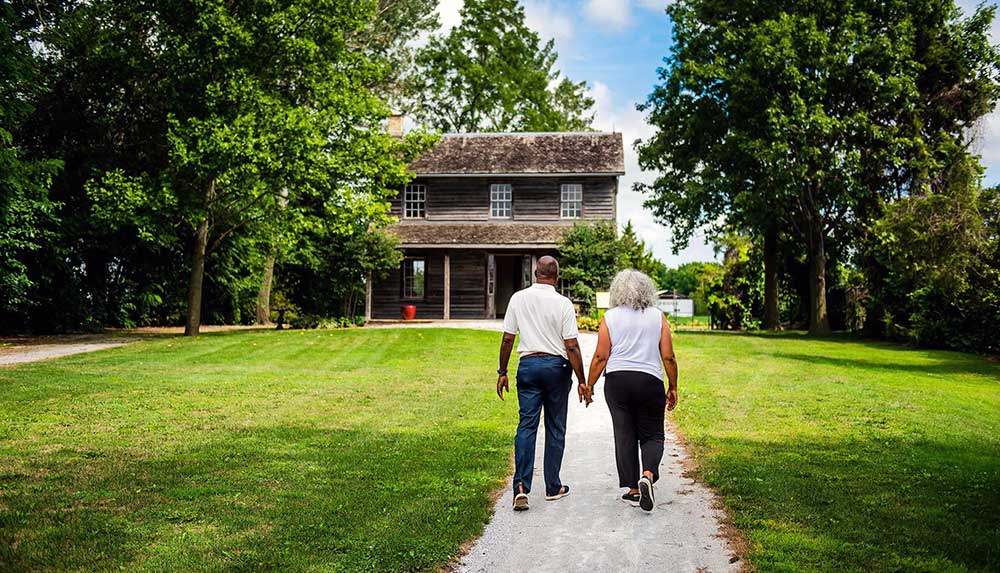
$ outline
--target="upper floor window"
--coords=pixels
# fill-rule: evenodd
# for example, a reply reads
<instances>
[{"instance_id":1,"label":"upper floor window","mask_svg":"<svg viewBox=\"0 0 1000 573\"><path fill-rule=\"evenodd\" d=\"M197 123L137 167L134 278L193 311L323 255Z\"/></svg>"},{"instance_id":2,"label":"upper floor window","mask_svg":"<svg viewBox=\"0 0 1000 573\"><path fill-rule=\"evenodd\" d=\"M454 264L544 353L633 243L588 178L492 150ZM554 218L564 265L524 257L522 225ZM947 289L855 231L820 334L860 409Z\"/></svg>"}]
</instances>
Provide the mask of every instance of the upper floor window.
<instances>
[{"instance_id":1,"label":"upper floor window","mask_svg":"<svg viewBox=\"0 0 1000 573\"><path fill-rule=\"evenodd\" d=\"M404 218L423 218L426 214L425 206L426 198L426 186L418 184L412 184L406 186L404 190L403 203L403 214Z\"/></svg>"},{"instance_id":2,"label":"upper floor window","mask_svg":"<svg viewBox=\"0 0 1000 573\"><path fill-rule=\"evenodd\" d=\"M425 292L425 259L421 258L407 258L403 260L402 279L402 297L406 299L423 299Z\"/></svg>"},{"instance_id":3,"label":"upper floor window","mask_svg":"<svg viewBox=\"0 0 1000 573\"><path fill-rule=\"evenodd\" d=\"M583 197L581 184L561 184L561 205L560 214L561 218L570 219L580 218L582 215L582 209Z\"/></svg>"},{"instance_id":4,"label":"upper floor window","mask_svg":"<svg viewBox=\"0 0 1000 573\"><path fill-rule=\"evenodd\" d=\"M512 214L512 186L509 184L491 184L490 189L490 215L494 218L511 218Z\"/></svg>"}]
</instances>

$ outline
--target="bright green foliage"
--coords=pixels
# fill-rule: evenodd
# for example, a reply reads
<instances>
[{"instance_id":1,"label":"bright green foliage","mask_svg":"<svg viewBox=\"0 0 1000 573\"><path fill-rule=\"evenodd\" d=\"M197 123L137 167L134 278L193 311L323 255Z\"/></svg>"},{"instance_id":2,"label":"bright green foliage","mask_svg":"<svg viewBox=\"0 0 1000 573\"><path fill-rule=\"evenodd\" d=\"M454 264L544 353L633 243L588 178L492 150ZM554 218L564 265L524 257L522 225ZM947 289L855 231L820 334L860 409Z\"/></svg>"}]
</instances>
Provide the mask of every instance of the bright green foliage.
<instances>
[{"instance_id":1,"label":"bright green foliage","mask_svg":"<svg viewBox=\"0 0 1000 573\"><path fill-rule=\"evenodd\" d=\"M857 342L846 337L811 339L798 334L756 335L686 330L676 333L674 344L681 374L678 407L672 414L698 463L700 476L720 493L735 525L749 538L749 564L757 571L865 572L874 571L996 571L1000 565L997 543L1000 515L991 509L1000 505L1000 366L976 356L944 351L918 351L895 345Z\"/></svg>"},{"instance_id":2,"label":"bright green foliage","mask_svg":"<svg viewBox=\"0 0 1000 573\"><path fill-rule=\"evenodd\" d=\"M685 241L698 226L709 225L720 231L732 226L754 237L776 223L808 252L811 331L822 332L828 329L826 303L828 256L850 252L846 245L866 235L868 226L877 219L882 204L938 178L943 166L933 161L939 147L951 140L964 141L968 127L991 108L997 97L998 55L985 34L995 10L986 7L964 21L951 0L807 2L690 0L671 4L675 46L645 107L658 132L640 148L640 165L662 174L651 186L639 186L650 194L647 205Z\"/></svg>"},{"instance_id":3,"label":"bright green foliage","mask_svg":"<svg viewBox=\"0 0 1000 573\"><path fill-rule=\"evenodd\" d=\"M720 273L705 272L702 278L706 283L704 289L707 296L707 309L713 319L714 326L724 330L756 329L760 323L755 317L760 316L763 292L762 275L759 258L753 256L754 245L747 237L731 234L723 238L720 245L725 249L724 260Z\"/></svg>"},{"instance_id":4,"label":"bright green foliage","mask_svg":"<svg viewBox=\"0 0 1000 573\"><path fill-rule=\"evenodd\" d=\"M622 231L618 240L621 251L619 267L636 269L650 276L654 281L666 271L665 265L653 256L652 251L637 235L631 221L628 221Z\"/></svg>"},{"instance_id":5,"label":"bright green foliage","mask_svg":"<svg viewBox=\"0 0 1000 573\"><path fill-rule=\"evenodd\" d=\"M716 262L688 262L673 268L665 269L658 279L658 285L662 290L675 291L680 295L688 296L693 300L696 314L707 314L707 298L710 285L716 284L716 277L722 273L722 267Z\"/></svg>"},{"instance_id":6,"label":"bright green foliage","mask_svg":"<svg viewBox=\"0 0 1000 573\"><path fill-rule=\"evenodd\" d=\"M41 247L43 242L49 238L54 222L54 206L47 193L48 186L60 166L58 162L26 158L13 133L31 112L32 103L31 98L37 90L38 72L32 57L29 38L19 33L17 20L21 17L10 4L4 3L0 8L0 106L0 318L25 306L31 306L30 292L35 285L29 274L27 258Z\"/></svg>"},{"instance_id":7,"label":"bright green foliage","mask_svg":"<svg viewBox=\"0 0 1000 573\"><path fill-rule=\"evenodd\" d=\"M332 316L351 317L363 315L367 281L370 275L373 280L384 279L390 269L399 265L402 255L398 248L398 240L383 232L360 227L351 233L334 233L324 229L318 229L298 238L299 244L294 250L294 256L286 263L281 265L278 274L280 292L296 311L304 314L328 317Z\"/></svg>"},{"instance_id":8,"label":"bright green foliage","mask_svg":"<svg viewBox=\"0 0 1000 573\"><path fill-rule=\"evenodd\" d=\"M525 24L524 8L515 0L466 0L461 11L462 22L445 35L432 37L428 45L419 51L418 64L424 81L417 95L415 117L425 125L445 132L510 131L572 131L589 129L593 116L593 100L587 96L584 82L575 83L564 77L555 67L557 57L552 39L543 45L538 35Z\"/></svg>"},{"instance_id":9,"label":"bright green foliage","mask_svg":"<svg viewBox=\"0 0 1000 573\"><path fill-rule=\"evenodd\" d=\"M44 23L34 14L19 21L20 29L45 47L33 53L43 74L35 111L23 129L36 155L62 157L67 167L47 191L61 206L61 226L34 262L39 281L36 312L14 314L4 327L47 329L177 322L186 309L185 294L203 288L206 314L214 320L253 320L247 310L268 253L289 257L299 235L321 232L352 235L360 221L376 230L388 221L387 197L410 177L405 164L431 140L417 131L400 141L385 134L381 123L390 111L384 99L401 90L400 64L413 54L386 30L405 20L404 30L423 30L434 24L428 0L337 1L321 0L222 2L96 0L84 3L44 3ZM206 254L204 286L188 274L202 252Z\"/></svg>"},{"instance_id":10,"label":"bright green foliage","mask_svg":"<svg viewBox=\"0 0 1000 573\"><path fill-rule=\"evenodd\" d=\"M444 563L490 519L493 492L507 476L517 402L500 403L484 383L495 368L495 334L478 331L436 330L345 330L337 331L273 331L148 340L124 348L0 371L0 446L0 570L252 571L425 571Z\"/></svg>"},{"instance_id":11,"label":"bright green foliage","mask_svg":"<svg viewBox=\"0 0 1000 573\"><path fill-rule=\"evenodd\" d=\"M630 221L619 236L614 224L609 222L577 223L565 236L559 247L561 278L567 284L570 297L589 306L595 305L596 292L607 290L616 273L624 269L633 268L648 274L655 280L665 267L662 262L655 259L649 249L636 235Z\"/></svg>"},{"instance_id":12,"label":"bright green foliage","mask_svg":"<svg viewBox=\"0 0 1000 573\"><path fill-rule=\"evenodd\" d=\"M978 185L980 167L972 159L966 159L947 172L942 182L932 191L904 198L888 206L886 214L874 228L878 242L875 248L881 262L889 272L880 295L885 308L891 334L913 340L924 345L1000 353L1000 244L1000 194L997 189L981 190Z\"/></svg>"}]
</instances>

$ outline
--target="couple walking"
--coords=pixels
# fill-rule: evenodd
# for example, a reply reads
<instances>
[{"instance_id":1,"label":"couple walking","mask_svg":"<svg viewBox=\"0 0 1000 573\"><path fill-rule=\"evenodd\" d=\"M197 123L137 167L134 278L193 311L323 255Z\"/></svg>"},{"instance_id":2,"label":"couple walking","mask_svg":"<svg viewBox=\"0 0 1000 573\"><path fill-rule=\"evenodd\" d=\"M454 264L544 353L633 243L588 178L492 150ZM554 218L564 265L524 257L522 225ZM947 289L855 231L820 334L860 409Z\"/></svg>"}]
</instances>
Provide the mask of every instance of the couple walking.
<instances>
[{"instance_id":1,"label":"couple walking","mask_svg":"<svg viewBox=\"0 0 1000 573\"><path fill-rule=\"evenodd\" d=\"M655 507L653 485L657 480L664 444L664 410L673 410L677 401L677 371L669 325L662 312L655 308L656 291L651 279L637 270L620 271L610 286L610 308L600 322L597 347L589 368L589 380L585 377L574 309L570 301L556 291L559 272L557 260L547 255L538 261L533 285L512 295L505 315L498 372L497 393L501 400L509 389L507 366L517 335L519 360L516 378L520 420L515 439L514 510L527 510L534 466L536 434L543 411L545 427L544 471L546 500L553 501L569 495L571 487L561 482L559 474L564 452L568 398L572 384L572 373L576 372L578 399L589 407L598 378L605 374L605 397L612 417L619 486L628 489L621 497L649 512ZM664 370L670 388L664 388Z\"/></svg>"}]
</instances>

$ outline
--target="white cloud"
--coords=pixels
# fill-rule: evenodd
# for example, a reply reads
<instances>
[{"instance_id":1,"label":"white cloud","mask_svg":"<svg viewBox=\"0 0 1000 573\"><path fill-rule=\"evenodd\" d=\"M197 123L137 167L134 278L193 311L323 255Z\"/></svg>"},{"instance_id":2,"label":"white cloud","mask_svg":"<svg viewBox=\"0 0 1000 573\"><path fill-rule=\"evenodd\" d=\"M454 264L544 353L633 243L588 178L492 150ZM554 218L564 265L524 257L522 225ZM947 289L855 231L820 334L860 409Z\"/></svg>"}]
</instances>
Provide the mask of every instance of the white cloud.
<instances>
[{"instance_id":1,"label":"white cloud","mask_svg":"<svg viewBox=\"0 0 1000 573\"><path fill-rule=\"evenodd\" d=\"M527 26L539 34L543 40L554 39L558 45L571 39L574 31L571 19L564 13L553 7L549 1L525 0L523 4L525 11L525 21Z\"/></svg>"},{"instance_id":2,"label":"white cloud","mask_svg":"<svg viewBox=\"0 0 1000 573\"><path fill-rule=\"evenodd\" d=\"M652 214L642 206L646 197L632 189L636 182L651 183L655 177L655 173L641 171L638 162L638 154L633 145L636 140L649 138L655 130L647 123L643 114L635 109L635 102L630 101L621 106L615 102L614 93L608 85L598 81L589 88L589 94L595 101L595 115L594 128L606 131L622 132L625 149L625 175L620 179L618 201L618 224L623 225L630 220L637 233L653 250L655 256L670 266L675 266L683 262L715 260L714 249L699 234L692 239L688 247L676 255L672 254L669 230L656 222Z\"/></svg>"},{"instance_id":3,"label":"white cloud","mask_svg":"<svg viewBox=\"0 0 1000 573\"><path fill-rule=\"evenodd\" d=\"M644 7L651 10L655 10L661 12L670 4L672 3L672 0L639 0L639 4Z\"/></svg>"},{"instance_id":4,"label":"white cloud","mask_svg":"<svg viewBox=\"0 0 1000 573\"><path fill-rule=\"evenodd\" d=\"M976 138L972 149L982 156L982 161L987 169L985 184L990 185L1000 183L1000 108L981 120L979 125L974 129ZM973 14L981 0L959 0L958 4L966 17ZM993 21L990 33L991 42L1000 44L1000 12Z\"/></svg>"},{"instance_id":5,"label":"white cloud","mask_svg":"<svg viewBox=\"0 0 1000 573\"><path fill-rule=\"evenodd\" d=\"M464 0L440 0L437 9L438 15L442 30L447 31L459 24L461 21L460 11L464 4Z\"/></svg>"},{"instance_id":6,"label":"white cloud","mask_svg":"<svg viewBox=\"0 0 1000 573\"><path fill-rule=\"evenodd\" d=\"M584 10L586 16L597 24L604 24L609 25L620 30L624 28L630 23L629 0L587 0Z\"/></svg>"}]
</instances>

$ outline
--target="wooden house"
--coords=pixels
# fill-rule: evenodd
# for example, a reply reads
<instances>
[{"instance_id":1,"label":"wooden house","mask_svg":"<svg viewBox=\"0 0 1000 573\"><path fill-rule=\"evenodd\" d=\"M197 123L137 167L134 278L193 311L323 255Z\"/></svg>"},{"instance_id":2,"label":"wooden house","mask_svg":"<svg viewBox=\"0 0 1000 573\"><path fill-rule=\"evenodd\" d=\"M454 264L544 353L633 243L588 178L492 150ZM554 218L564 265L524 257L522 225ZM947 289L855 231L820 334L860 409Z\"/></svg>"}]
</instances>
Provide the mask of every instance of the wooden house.
<instances>
[{"instance_id":1,"label":"wooden house","mask_svg":"<svg viewBox=\"0 0 1000 573\"><path fill-rule=\"evenodd\" d=\"M369 319L399 319L403 305L415 305L418 319L503 318L510 295L531 284L536 260L544 254L558 255L558 246L566 230L580 221L615 221L618 178L624 173L623 144L620 133L581 132L577 133L476 133L443 135L439 143L410 166L417 176L392 202L392 213L400 219L389 231L399 238L404 262L385 279L370 281L366 311Z\"/></svg>"}]
</instances>

